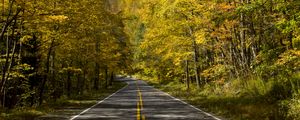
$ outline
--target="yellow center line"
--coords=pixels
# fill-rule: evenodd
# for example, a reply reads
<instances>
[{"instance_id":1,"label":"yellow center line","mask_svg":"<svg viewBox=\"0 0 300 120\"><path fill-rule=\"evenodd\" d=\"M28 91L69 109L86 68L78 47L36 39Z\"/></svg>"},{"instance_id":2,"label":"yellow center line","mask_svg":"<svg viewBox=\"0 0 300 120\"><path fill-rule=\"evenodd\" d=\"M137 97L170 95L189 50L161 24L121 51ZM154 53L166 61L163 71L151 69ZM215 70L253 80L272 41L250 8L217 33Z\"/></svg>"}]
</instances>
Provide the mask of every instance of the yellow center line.
<instances>
[{"instance_id":1,"label":"yellow center line","mask_svg":"<svg viewBox=\"0 0 300 120\"><path fill-rule=\"evenodd\" d=\"M140 105L138 101L137 104L137 120L140 120L141 116L139 115L141 115L140 110Z\"/></svg>"},{"instance_id":2,"label":"yellow center line","mask_svg":"<svg viewBox=\"0 0 300 120\"><path fill-rule=\"evenodd\" d=\"M142 111L143 107L142 95L139 89L139 93L138 91L139 95L140 108Z\"/></svg>"},{"instance_id":3,"label":"yellow center line","mask_svg":"<svg viewBox=\"0 0 300 120\"><path fill-rule=\"evenodd\" d=\"M145 120L145 116L144 115L143 116L141 112L143 109L143 107L142 94L137 83L137 82L136 80L136 85L139 99L137 103L137 120Z\"/></svg>"}]
</instances>

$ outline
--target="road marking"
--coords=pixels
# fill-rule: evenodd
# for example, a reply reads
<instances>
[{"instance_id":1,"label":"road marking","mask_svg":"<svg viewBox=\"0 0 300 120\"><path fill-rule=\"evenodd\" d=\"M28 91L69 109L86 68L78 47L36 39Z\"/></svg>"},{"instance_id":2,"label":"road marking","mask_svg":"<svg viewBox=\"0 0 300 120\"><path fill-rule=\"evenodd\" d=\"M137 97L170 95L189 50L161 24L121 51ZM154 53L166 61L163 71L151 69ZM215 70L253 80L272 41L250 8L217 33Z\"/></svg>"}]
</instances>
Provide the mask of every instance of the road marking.
<instances>
[{"instance_id":1,"label":"road marking","mask_svg":"<svg viewBox=\"0 0 300 120\"><path fill-rule=\"evenodd\" d=\"M141 102L137 102L137 120L140 120L141 116L139 115L141 115L140 110L140 104L139 103Z\"/></svg>"},{"instance_id":2,"label":"road marking","mask_svg":"<svg viewBox=\"0 0 300 120\"><path fill-rule=\"evenodd\" d=\"M142 116L142 120L145 120L145 116L143 114Z\"/></svg>"},{"instance_id":3,"label":"road marking","mask_svg":"<svg viewBox=\"0 0 300 120\"><path fill-rule=\"evenodd\" d=\"M143 114L142 116L143 105L142 94L140 90L137 82L139 80L136 80L137 94L139 98L137 104L137 120L145 120L145 116Z\"/></svg>"},{"instance_id":4,"label":"road marking","mask_svg":"<svg viewBox=\"0 0 300 120\"><path fill-rule=\"evenodd\" d=\"M138 89L139 96L140 108L143 109L143 104L142 95L140 91L140 89Z\"/></svg>"},{"instance_id":5,"label":"road marking","mask_svg":"<svg viewBox=\"0 0 300 120\"><path fill-rule=\"evenodd\" d=\"M175 100L183 103L184 104L189 106L195 109L196 110L201 112L208 116L209 116L215 119L216 120L223 120L221 119L216 117L211 114L204 111L194 106L183 101L179 99L174 97L167 93L155 88L154 87L149 85L149 86L158 91L161 92Z\"/></svg>"},{"instance_id":6,"label":"road marking","mask_svg":"<svg viewBox=\"0 0 300 120\"><path fill-rule=\"evenodd\" d=\"M70 120L74 120L75 119L81 115L88 111L94 107L100 104L106 100L114 95L127 87L129 85L127 82L127 85L117 91L104 99L100 101L94 105L86 109L77 115L72 117Z\"/></svg>"}]
</instances>

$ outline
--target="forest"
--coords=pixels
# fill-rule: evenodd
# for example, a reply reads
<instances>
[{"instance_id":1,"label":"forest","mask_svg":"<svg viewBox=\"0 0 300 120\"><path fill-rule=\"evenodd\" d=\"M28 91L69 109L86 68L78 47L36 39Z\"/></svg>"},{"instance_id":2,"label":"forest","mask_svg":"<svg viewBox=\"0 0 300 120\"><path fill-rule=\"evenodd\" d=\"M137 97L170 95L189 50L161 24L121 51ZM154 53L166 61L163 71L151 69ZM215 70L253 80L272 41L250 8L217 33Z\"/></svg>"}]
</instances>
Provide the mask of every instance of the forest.
<instances>
[{"instance_id":1,"label":"forest","mask_svg":"<svg viewBox=\"0 0 300 120\"><path fill-rule=\"evenodd\" d=\"M0 37L0 111L14 109L22 107L31 107L40 106L45 103L54 102L63 97L70 98L111 87L116 75L128 75L143 79L158 88L206 110L226 118L235 119L276 119L280 120L287 119L300 119L300 4L299 0L62 0L2 0L0 4L0 26L1 30Z\"/></svg>"},{"instance_id":2,"label":"forest","mask_svg":"<svg viewBox=\"0 0 300 120\"><path fill-rule=\"evenodd\" d=\"M108 2L104 0L100 0L96 1L92 0L77 1L69 0L1 0L1 11L0 58L1 73L0 88L1 108L11 109L16 107L33 106L39 106L48 101L55 101L60 98L66 96L69 98L76 97L76 95L86 94L92 91L111 86L116 71L127 69L130 61L130 54L128 37L123 30L123 25L121 17L110 12L110 6Z\"/></svg>"}]
</instances>

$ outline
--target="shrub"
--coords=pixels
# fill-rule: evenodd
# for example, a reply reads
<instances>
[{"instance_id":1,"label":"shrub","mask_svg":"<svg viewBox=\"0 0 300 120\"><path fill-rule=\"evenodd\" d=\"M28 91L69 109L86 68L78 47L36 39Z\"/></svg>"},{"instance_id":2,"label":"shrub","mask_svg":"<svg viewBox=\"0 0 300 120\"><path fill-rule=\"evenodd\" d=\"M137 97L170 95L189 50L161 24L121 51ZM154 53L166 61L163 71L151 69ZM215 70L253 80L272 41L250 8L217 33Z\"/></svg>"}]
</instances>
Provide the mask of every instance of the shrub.
<instances>
[{"instance_id":1,"label":"shrub","mask_svg":"<svg viewBox=\"0 0 300 120\"><path fill-rule=\"evenodd\" d=\"M298 96L294 98L288 102L288 106L289 110L288 108L288 114L287 112L288 117L295 120L299 120L300 118L300 95L298 95Z\"/></svg>"}]
</instances>

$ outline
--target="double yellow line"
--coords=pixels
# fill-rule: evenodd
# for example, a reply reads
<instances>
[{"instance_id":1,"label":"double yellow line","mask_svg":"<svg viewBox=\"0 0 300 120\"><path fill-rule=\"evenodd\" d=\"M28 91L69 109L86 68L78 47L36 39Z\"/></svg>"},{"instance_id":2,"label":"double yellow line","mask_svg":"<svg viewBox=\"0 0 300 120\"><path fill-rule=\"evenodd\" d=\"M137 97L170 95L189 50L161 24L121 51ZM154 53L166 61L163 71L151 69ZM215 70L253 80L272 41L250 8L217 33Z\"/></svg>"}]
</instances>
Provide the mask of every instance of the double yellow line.
<instances>
[{"instance_id":1,"label":"double yellow line","mask_svg":"<svg viewBox=\"0 0 300 120\"><path fill-rule=\"evenodd\" d=\"M143 107L142 94L139 88L137 81L136 82L137 91L138 99L139 99L137 103L137 120L145 120L145 116L143 115L142 114Z\"/></svg>"}]
</instances>

